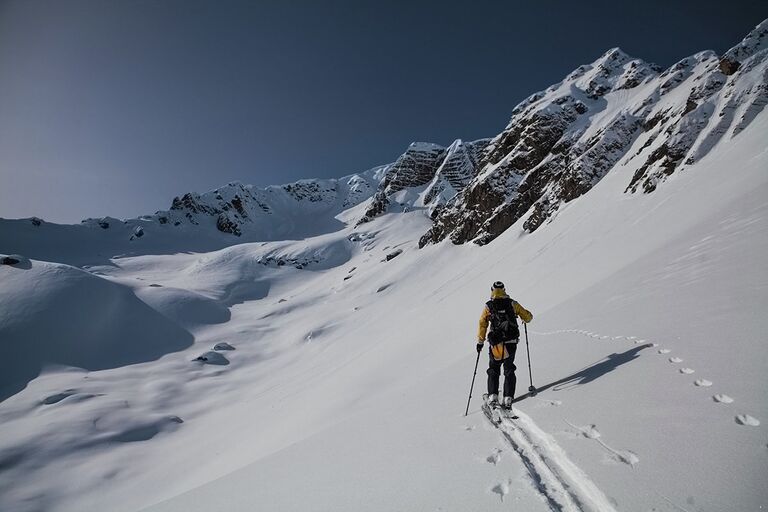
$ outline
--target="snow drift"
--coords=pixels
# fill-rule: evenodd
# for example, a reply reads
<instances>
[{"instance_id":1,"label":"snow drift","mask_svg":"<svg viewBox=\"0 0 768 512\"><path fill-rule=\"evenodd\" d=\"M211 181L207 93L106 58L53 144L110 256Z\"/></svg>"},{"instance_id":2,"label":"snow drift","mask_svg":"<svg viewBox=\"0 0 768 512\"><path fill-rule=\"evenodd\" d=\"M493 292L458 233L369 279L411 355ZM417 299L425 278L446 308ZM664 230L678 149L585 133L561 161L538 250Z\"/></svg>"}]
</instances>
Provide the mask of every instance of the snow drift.
<instances>
[{"instance_id":1,"label":"snow drift","mask_svg":"<svg viewBox=\"0 0 768 512\"><path fill-rule=\"evenodd\" d=\"M189 347L194 342L191 334L137 298L130 289L70 266L31 260L28 268L15 265L0 265L0 278L3 284L0 288L0 330L2 334L4 358L9 362L0 376L0 398L4 399L20 390L47 365L65 365L91 370L103 370L156 359L165 354Z\"/></svg>"}]
</instances>

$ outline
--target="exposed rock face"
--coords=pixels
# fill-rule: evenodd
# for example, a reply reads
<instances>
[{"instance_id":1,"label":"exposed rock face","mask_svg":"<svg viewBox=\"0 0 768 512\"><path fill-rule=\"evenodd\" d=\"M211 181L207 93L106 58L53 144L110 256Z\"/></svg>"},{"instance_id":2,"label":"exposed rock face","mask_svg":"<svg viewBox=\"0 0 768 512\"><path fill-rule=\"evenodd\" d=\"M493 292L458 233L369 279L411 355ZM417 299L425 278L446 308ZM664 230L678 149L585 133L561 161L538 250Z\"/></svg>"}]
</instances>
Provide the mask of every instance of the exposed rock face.
<instances>
[{"instance_id":1,"label":"exposed rock face","mask_svg":"<svg viewBox=\"0 0 768 512\"><path fill-rule=\"evenodd\" d=\"M640 127L640 120L628 115L618 117L604 129L591 129L588 119L601 113L608 106L604 96L612 91L632 89L656 74L654 66L631 58L618 49L612 49L591 65L580 66L562 82L528 98L515 108L507 128L489 143L480 162L481 172L436 218L434 227L421 239L420 246L449 237L455 244L473 240L479 244L488 243L534 207L526 228L532 231L556 211L561 202L573 199L584 193L607 172L623 149L631 143Z\"/></svg>"},{"instance_id":2,"label":"exposed rock face","mask_svg":"<svg viewBox=\"0 0 768 512\"><path fill-rule=\"evenodd\" d=\"M389 261L402 254L403 250L401 249L396 249L396 250L386 255L384 261Z\"/></svg>"},{"instance_id":3,"label":"exposed rock face","mask_svg":"<svg viewBox=\"0 0 768 512\"><path fill-rule=\"evenodd\" d=\"M433 143L412 143L403 155L396 160L389 169L380 188L391 194L407 188L425 185L432 179L436 170L445 157L446 149Z\"/></svg>"},{"instance_id":4,"label":"exposed rock face","mask_svg":"<svg viewBox=\"0 0 768 512\"><path fill-rule=\"evenodd\" d=\"M131 241L135 240L144 236L144 231L143 227L139 226L136 226L133 231L133 233L130 238Z\"/></svg>"},{"instance_id":5,"label":"exposed rock face","mask_svg":"<svg viewBox=\"0 0 768 512\"><path fill-rule=\"evenodd\" d=\"M258 231L269 231L269 226L284 224L287 217L316 214L331 217L369 198L373 193L378 182L375 175L377 168L365 173L357 174L338 180L302 180L294 183L262 189L235 182L205 194L188 193L174 199L169 211L159 211L153 216L145 216L143 220L156 220L159 224L172 226L211 224L220 232L240 237L249 232L258 238Z\"/></svg>"},{"instance_id":6,"label":"exposed rock face","mask_svg":"<svg viewBox=\"0 0 768 512\"><path fill-rule=\"evenodd\" d=\"M424 195L423 204L428 206L431 213L443 205L466 187L477 173L482 153L491 139L483 139L466 143L457 138L446 150L445 156L436 171Z\"/></svg>"},{"instance_id":7,"label":"exposed rock face","mask_svg":"<svg viewBox=\"0 0 768 512\"><path fill-rule=\"evenodd\" d=\"M18 254L14 254L6 255L0 254L0 265L4 265L13 266L18 268L27 269L31 268L31 261L26 257Z\"/></svg>"},{"instance_id":8,"label":"exposed rock face","mask_svg":"<svg viewBox=\"0 0 768 512\"><path fill-rule=\"evenodd\" d=\"M230 233L236 236L241 236L241 232L237 223L230 219L226 213L222 213L218 215L216 226L219 231L226 233Z\"/></svg>"},{"instance_id":9,"label":"exposed rock face","mask_svg":"<svg viewBox=\"0 0 768 512\"><path fill-rule=\"evenodd\" d=\"M494 138L468 142L457 140L447 147L421 142L411 144L395 162L336 180L303 180L286 185L261 188L233 183L204 194L188 193L174 199L169 210L125 221L109 218L84 220L85 226L115 230L147 227L146 239L164 230L208 230L218 242L221 233L246 240L278 240L288 236L310 236L340 227L343 222L365 223L387 212L422 208L435 223L420 240L420 246L449 239L454 243L488 244L516 222L523 230L531 233L553 219L564 204L586 194L610 172L619 172L621 188L627 193L651 193L673 174L703 159L715 145L737 136L768 106L768 19L721 57L708 50L684 59L665 70L612 48L591 64L579 66L562 81L525 99L512 110L508 126ZM143 232L132 231L131 239L141 238ZM42 225L41 219L31 218L33 225Z\"/></svg>"},{"instance_id":10,"label":"exposed rock face","mask_svg":"<svg viewBox=\"0 0 768 512\"><path fill-rule=\"evenodd\" d=\"M720 71L724 74L728 76L735 74L740 68L743 61L751 57L758 52L764 50L768 45L768 20L764 21L748 34L742 42L732 48L720 59L719 64Z\"/></svg>"},{"instance_id":11,"label":"exposed rock face","mask_svg":"<svg viewBox=\"0 0 768 512\"><path fill-rule=\"evenodd\" d=\"M241 235L239 225L249 219L249 214L246 208L247 203L248 209L258 208L265 212L269 213L269 207L252 195L249 188L239 183L231 183L225 187L216 190L203 196L192 193L185 194L181 197L174 198L169 213L158 212L158 223L167 224L169 217L176 212L181 213L189 223L199 225L198 216L208 216L216 219L216 227L219 231L239 236Z\"/></svg>"},{"instance_id":12,"label":"exposed rock face","mask_svg":"<svg viewBox=\"0 0 768 512\"><path fill-rule=\"evenodd\" d=\"M743 41L731 49L721 58L709 51L699 53L681 61L659 77L664 78L671 71L680 75L677 81L678 92L689 91L685 105L662 98L648 116L657 116L660 121L656 127L650 130L648 143L652 149L639 166L627 188L628 192L652 192L657 186L678 169L699 161L725 136L736 137L757 115L768 103L768 19L749 33ZM627 160L628 164L634 164L634 156Z\"/></svg>"},{"instance_id":13,"label":"exposed rock face","mask_svg":"<svg viewBox=\"0 0 768 512\"><path fill-rule=\"evenodd\" d=\"M741 64L737 61L731 60L727 58L722 58L719 63L719 67L722 73L728 76L732 75L737 72Z\"/></svg>"},{"instance_id":14,"label":"exposed rock face","mask_svg":"<svg viewBox=\"0 0 768 512\"><path fill-rule=\"evenodd\" d=\"M766 20L721 59L712 52L703 52L682 60L663 72L659 67L628 56L615 47L593 63L579 67L561 82L528 98L515 107L506 129L489 143L480 157L478 174L434 216L434 226L419 240L421 246L448 238L456 244L472 241L480 245L488 243L520 219L524 230L532 232L554 216L562 205L586 193L614 168L628 166L634 170L625 192L651 192L678 169L698 161L725 135L736 136L768 103L768 24Z\"/></svg>"},{"instance_id":15,"label":"exposed rock face","mask_svg":"<svg viewBox=\"0 0 768 512\"><path fill-rule=\"evenodd\" d=\"M419 142L414 143L393 163L386 167L384 176L358 225L366 222L386 212L392 202L392 198L399 192L409 189L427 186L420 197L414 201L407 201L408 206L424 207L434 209L443 204L466 186L477 172L480 156L490 139L484 139L467 143L457 139L447 148L435 144Z\"/></svg>"},{"instance_id":16,"label":"exposed rock face","mask_svg":"<svg viewBox=\"0 0 768 512\"><path fill-rule=\"evenodd\" d=\"M388 166L384 177L361 219L358 224L366 222L386 212L390 204L389 196L407 188L425 185L433 178L435 172L445 155L445 148L435 144L414 142L408 148L396 161Z\"/></svg>"}]
</instances>

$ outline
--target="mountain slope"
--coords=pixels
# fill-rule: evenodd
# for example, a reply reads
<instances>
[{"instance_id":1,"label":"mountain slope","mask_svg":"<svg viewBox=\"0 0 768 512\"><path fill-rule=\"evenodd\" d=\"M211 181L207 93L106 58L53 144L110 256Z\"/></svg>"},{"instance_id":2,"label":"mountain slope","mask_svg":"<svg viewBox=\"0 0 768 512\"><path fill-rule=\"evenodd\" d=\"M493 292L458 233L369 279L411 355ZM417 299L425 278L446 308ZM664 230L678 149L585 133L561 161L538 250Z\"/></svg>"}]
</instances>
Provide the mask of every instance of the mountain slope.
<instances>
[{"instance_id":1,"label":"mountain slope","mask_svg":"<svg viewBox=\"0 0 768 512\"><path fill-rule=\"evenodd\" d=\"M23 391L0 403L3 472L2 509L64 511L89 509L138 510L161 501L151 511L248 510L256 504L278 510L341 510L406 508L503 509L516 500L527 510L547 510L547 495L507 442L486 427L477 402L483 384L478 377L469 418L462 417L473 364L476 317L492 281L504 279L512 295L536 314L529 331L534 381L542 393L518 405L619 509L675 510L693 503L704 509L755 509L767 498L760 477L768 467L764 446L767 411L762 334L768 326L758 312L768 297L768 279L763 262L768 252L767 157L763 144L768 118L764 112L732 143L718 145L688 173L676 174L653 194L622 195L631 169L610 174L589 193L594 201L572 201L549 227L527 235L520 220L489 248L443 244L416 250L417 238L429 222L420 211L386 215L363 225L305 241L243 244L212 253L121 258L119 265L90 269L106 279L128 284L151 305L154 290L186 290L229 305L229 321L185 326L196 338L193 346L155 361L87 373L50 368ZM265 264L266 258L297 257L327 261L303 268ZM224 360L194 361L223 341L235 349L215 351ZM525 389L527 377L521 347L518 388ZM722 168L735 162L740 172L723 182ZM324 258L317 250L339 246Z\"/></svg>"},{"instance_id":2,"label":"mountain slope","mask_svg":"<svg viewBox=\"0 0 768 512\"><path fill-rule=\"evenodd\" d=\"M480 155L490 140L486 139L466 143L457 138L447 149L433 143L412 143L407 150L392 164L388 166L376 193L369 202L363 216L357 223L362 224L388 211L394 201L401 209L405 207L425 207L431 212L453 198L457 192L461 191L477 173ZM415 195L411 189L417 189Z\"/></svg>"},{"instance_id":3,"label":"mountain slope","mask_svg":"<svg viewBox=\"0 0 768 512\"><path fill-rule=\"evenodd\" d=\"M490 437L477 402L483 383L478 381L469 417L462 416L474 358L472 345L477 312L493 279L505 279L512 294L537 315L529 332L534 383L542 390L536 398L527 398L518 404L619 510L756 509L767 498L760 477L768 467L764 446L766 408L762 369L768 361L759 341L768 324L753 312L768 297L768 276L761 262L768 251L768 211L762 198L768 190L766 152L758 152L768 120L764 113L745 137L701 162L693 172L677 176L655 194L635 196L629 203L621 195L630 171L606 179L594 189L595 202L572 203L548 229L524 236L520 221L494 243L495 251L444 245L406 253L364 281L348 281L333 310L360 308L365 319L339 320L332 337L346 347L328 357L329 373L310 390L303 386L301 369L279 392L290 404L276 405L275 422L284 414L313 418L319 408L294 406L292 396L307 404L314 395L335 401L342 393L350 398L338 408L338 422L201 487L146 510L156 512L211 509L244 510L256 502L275 509L336 510L415 508L503 510L514 502L526 510L550 510L548 503L568 503L550 487L538 487L548 502L532 499L538 488L503 436ZM731 160L741 164L739 178L722 185L720 168ZM528 376L521 351L518 388L526 388ZM748 416L761 421L757 428L739 423ZM291 474L301 480L304 492L297 493Z\"/></svg>"},{"instance_id":4,"label":"mountain slope","mask_svg":"<svg viewBox=\"0 0 768 512\"><path fill-rule=\"evenodd\" d=\"M689 150L700 155L654 183L652 164L637 182L637 193L626 192L641 165L673 134L696 128L677 110L629 143L631 149L579 198L558 205L556 219L531 232L528 214L517 218L486 247L440 243L418 247L420 237L433 226L426 194L440 183L462 190L437 219L496 175L480 170L481 153L429 146L423 174L384 166L360 177L371 186L344 207L356 183L324 187L321 182L274 192L273 215L298 220L293 232L320 230L296 240L258 240L284 227L260 224L256 191L246 197L239 186L184 200L171 214L188 220L174 229L155 218L101 227L95 220L83 226L32 225L30 221L0 221L0 249L32 256L0 267L0 342L10 368L20 353L29 364L16 393L0 402L0 509L23 512L100 510L160 512L226 510L553 510L649 510L757 510L766 503L768 391L764 374L768 359L763 340L768 324L761 312L768 303L768 172L768 114L757 102L760 85L740 81L729 90L743 92L721 137L708 121ZM515 434L490 427L478 408L488 356L482 353L469 415L463 416L474 365L477 319L492 282L501 279L512 296L534 313L527 344L518 348L518 397L528 386L526 351L529 347L533 381L541 393L518 402L523 420ZM574 79L603 106L590 125L567 125L577 144L602 132L594 147L608 147L616 141L602 129L618 118L639 88L656 89L657 71L611 50L605 57L613 73L585 67ZM715 65L750 76L764 65L737 50ZM692 76L716 76L706 52L679 68L682 84ZM651 108L678 107L690 91L677 84ZM389 207L362 224L363 219L375 191L384 191ZM222 212L241 225L239 237L215 227ZM509 181L515 183L522 152L509 159ZM542 125L556 127L560 109L539 106L556 115ZM313 214L324 220L308 227L297 223ZM719 94L696 105L723 106ZM67 359L51 357L55 347L64 347ZM602 161L586 148L584 163ZM645 180L656 185L651 193L642 193ZM541 187L560 197L554 182ZM236 194L248 216L237 213ZM61 263L81 260L80 269ZM132 357L111 357L123 350Z\"/></svg>"},{"instance_id":5,"label":"mountain slope","mask_svg":"<svg viewBox=\"0 0 768 512\"><path fill-rule=\"evenodd\" d=\"M507 128L488 145L480 162L480 174L437 216L435 224L421 240L420 246L449 238L456 244L472 240L481 245L488 243L519 219L525 217L525 229L532 233L560 209L562 205L586 193L612 169L626 165L634 170L626 185L627 192L651 192L677 169L683 170L706 155L720 139L733 140L768 103L768 23L767 19L721 59L709 50L684 59L660 74L658 67L630 57L615 47L592 64L579 67L561 82L528 98L515 108Z\"/></svg>"}]
</instances>

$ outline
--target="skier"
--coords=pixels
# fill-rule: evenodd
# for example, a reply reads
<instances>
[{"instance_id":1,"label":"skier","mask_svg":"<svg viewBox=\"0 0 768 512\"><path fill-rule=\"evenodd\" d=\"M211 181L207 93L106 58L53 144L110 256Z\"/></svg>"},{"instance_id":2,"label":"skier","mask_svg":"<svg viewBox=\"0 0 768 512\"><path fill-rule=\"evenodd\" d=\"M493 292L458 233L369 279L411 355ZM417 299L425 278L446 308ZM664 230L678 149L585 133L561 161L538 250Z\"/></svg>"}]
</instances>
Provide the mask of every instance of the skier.
<instances>
[{"instance_id":1,"label":"skier","mask_svg":"<svg viewBox=\"0 0 768 512\"><path fill-rule=\"evenodd\" d=\"M514 397L516 382L514 359L520 334L517 324L518 315L526 324L532 322L533 314L507 295L504 284L500 281L495 281L491 288L491 300L487 302L480 318L477 345L477 353L481 352L487 335L490 347L489 354L488 383L488 403L492 406L498 404L498 400L500 369L504 366L504 398L501 406L510 408ZM490 322L490 331L487 330Z\"/></svg>"}]
</instances>

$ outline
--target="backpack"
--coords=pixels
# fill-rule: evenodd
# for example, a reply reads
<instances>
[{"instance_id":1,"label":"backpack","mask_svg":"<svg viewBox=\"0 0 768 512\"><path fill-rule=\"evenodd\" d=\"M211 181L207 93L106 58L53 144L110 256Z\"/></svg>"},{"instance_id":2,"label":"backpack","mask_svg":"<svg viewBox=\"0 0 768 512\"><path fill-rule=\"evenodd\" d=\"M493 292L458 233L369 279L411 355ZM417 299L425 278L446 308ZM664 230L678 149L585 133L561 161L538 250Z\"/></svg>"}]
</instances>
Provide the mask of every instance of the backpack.
<instances>
[{"instance_id":1,"label":"backpack","mask_svg":"<svg viewBox=\"0 0 768 512\"><path fill-rule=\"evenodd\" d=\"M491 327L488 336L488 341L492 346L501 343L510 342L519 339L520 334L514 307L514 301L509 298L492 299L486 303L490 313L490 321Z\"/></svg>"}]
</instances>

